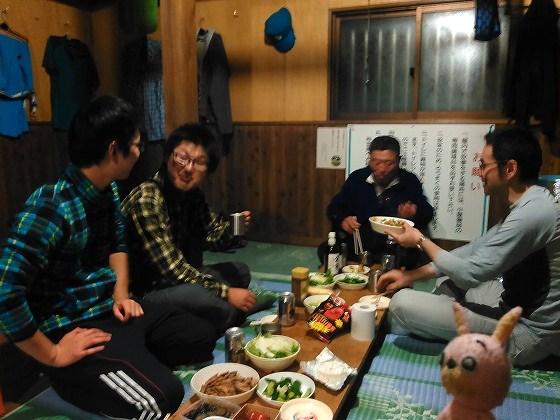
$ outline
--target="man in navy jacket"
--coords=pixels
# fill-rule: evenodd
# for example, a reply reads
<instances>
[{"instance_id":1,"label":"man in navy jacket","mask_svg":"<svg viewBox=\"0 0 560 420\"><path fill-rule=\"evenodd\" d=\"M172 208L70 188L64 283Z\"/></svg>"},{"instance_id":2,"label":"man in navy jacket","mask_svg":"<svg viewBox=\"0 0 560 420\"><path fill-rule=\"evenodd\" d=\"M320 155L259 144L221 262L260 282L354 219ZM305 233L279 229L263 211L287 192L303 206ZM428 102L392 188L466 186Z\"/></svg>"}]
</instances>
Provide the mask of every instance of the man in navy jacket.
<instances>
[{"instance_id":1,"label":"man in navy jacket","mask_svg":"<svg viewBox=\"0 0 560 420\"><path fill-rule=\"evenodd\" d=\"M371 229L368 218L372 216L388 216L404 218L413 221L420 230L425 231L433 216L433 209L424 195L422 185L415 174L399 168L400 154L400 145L393 136L380 136L373 139L369 146L370 159L368 166L352 172L345 182L340 192L335 195L327 209L327 214L340 240L348 244L348 259L358 260L355 254L352 235L354 230L359 230L364 250L371 252L377 261L386 248L387 236L376 233ZM410 267L416 265L419 255L417 250L407 250L407 255L401 255L401 264ZM320 246L319 251L320 257L324 248Z\"/></svg>"}]
</instances>

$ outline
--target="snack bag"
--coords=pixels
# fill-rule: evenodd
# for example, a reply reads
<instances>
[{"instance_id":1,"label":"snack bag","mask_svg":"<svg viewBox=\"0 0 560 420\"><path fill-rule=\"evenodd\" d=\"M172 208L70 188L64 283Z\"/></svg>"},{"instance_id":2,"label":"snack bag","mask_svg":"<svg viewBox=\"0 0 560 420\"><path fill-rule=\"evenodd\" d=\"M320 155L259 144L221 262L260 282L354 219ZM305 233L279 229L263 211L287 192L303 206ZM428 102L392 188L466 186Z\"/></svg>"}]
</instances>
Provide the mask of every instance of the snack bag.
<instances>
[{"instance_id":1,"label":"snack bag","mask_svg":"<svg viewBox=\"0 0 560 420\"><path fill-rule=\"evenodd\" d=\"M343 299L337 296L331 295L316 308L307 321L309 327L321 341L329 343L336 334L342 331L350 326L350 321L351 317L349 308Z\"/></svg>"}]
</instances>

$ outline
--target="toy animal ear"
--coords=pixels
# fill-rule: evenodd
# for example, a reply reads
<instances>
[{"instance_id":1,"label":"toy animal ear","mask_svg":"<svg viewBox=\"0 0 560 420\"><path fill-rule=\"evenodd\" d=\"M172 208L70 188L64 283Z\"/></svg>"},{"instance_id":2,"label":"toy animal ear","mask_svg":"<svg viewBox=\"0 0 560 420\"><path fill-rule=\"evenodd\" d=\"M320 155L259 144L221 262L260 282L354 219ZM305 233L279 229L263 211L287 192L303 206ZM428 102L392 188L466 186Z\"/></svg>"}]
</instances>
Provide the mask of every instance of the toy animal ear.
<instances>
[{"instance_id":1,"label":"toy animal ear","mask_svg":"<svg viewBox=\"0 0 560 420\"><path fill-rule=\"evenodd\" d=\"M504 315L502 317L499 321L494 332L492 336L505 347L512 332L522 313L522 307L517 306Z\"/></svg>"},{"instance_id":2,"label":"toy animal ear","mask_svg":"<svg viewBox=\"0 0 560 420\"><path fill-rule=\"evenodd\" d=\"M454 304L453 302L453 307L457 329L458 335L462 335L467 334L470 332L468 325L464 317L464 315L463 310L461 305L455 302Z\"/></svg>"}]
</instances>

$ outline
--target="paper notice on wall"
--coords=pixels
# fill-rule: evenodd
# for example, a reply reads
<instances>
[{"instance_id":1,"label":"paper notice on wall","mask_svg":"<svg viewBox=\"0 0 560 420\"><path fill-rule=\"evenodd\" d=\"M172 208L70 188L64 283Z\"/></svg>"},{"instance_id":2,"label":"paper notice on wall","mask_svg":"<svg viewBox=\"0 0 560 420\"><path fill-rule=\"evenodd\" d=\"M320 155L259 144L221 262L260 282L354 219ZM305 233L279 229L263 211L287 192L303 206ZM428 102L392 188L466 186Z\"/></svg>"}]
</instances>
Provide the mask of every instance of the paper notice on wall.
<instances>
[{"instance_id":1,"label":"paper notice on wall","mask_svg":"<svg viewBox=\"0 0 560 420\"><path fill-rule=\"evenodd\" d=\"M346 157L347 149L346 144L347 127L318 127L317 132L316 163L316 168L337 169L346 169Z\"/></svg>"}]
</instances>

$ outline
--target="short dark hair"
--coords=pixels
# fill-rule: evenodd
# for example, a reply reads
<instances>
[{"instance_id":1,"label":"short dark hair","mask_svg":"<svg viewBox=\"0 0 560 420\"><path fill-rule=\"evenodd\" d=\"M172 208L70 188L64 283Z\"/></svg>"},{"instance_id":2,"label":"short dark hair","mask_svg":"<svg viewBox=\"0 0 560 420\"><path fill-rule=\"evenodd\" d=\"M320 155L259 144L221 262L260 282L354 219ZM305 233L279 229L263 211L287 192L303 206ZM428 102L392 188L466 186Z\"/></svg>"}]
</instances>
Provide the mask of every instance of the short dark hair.
<instances>
[{"instance_id":1,"label":"short dark hair","mask_svg":"<svg viewBox=\"0 0 560 420\"><path fill-rule=\"evenodd\" d=\"M216 134L210 128L205 125L197 124L191 124L187 123L176 128L169 136L165 145L164 152L164 164L167 164L169 157L173 151L181 142L186 141L202 147L205 150L208 157L208 172L211 173L215 171L219 163L221 152L220 146L216 138Z\"/></svg>"},{"instance_id":2,"label":"short dark hair","mask_svg":"<svg viewBox=\"0 0 560 420\"><path fill-rule=\"evenodd\" d=\"M383 135L385 136L379 136L374 138L371 142L368 150L370 153L375 150L391 150L395 152L400 157L400 145L397 139L391 136Z\"/></svg>"},{"instance_id":3,"label":"short dark hair","mask_svg":"<svg viewBox=\"0 0 560 420\"><path fill-rule=\"evenodd\" d=\"M79 109L72 119L68 134L68 149L71 162L79 167L86 167L100 163L104 159L110 143L115 140L118 149L127 157L129 153L131 143L139 130L139 124L138 117L133 107L121 98L114 96L100 96L92 100Z\"/></svg>"},{"instance_id":4,"label":"short dark hair","mask_svg":"<svg viewBox=\"0 0 560 420\"><path fill-rule=\"evenodd\" d=\"M518 167L520 181L533 183L538 180L540 168L542 164L542 151L539 143L537 139L529 129L517 126L510 126L497 129L489 133L485 136L486 144L492 146L493 156L498 163L498 167L502 169L508 160L516 160Z\"/></svg>"}]
</instances>

